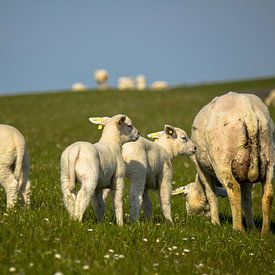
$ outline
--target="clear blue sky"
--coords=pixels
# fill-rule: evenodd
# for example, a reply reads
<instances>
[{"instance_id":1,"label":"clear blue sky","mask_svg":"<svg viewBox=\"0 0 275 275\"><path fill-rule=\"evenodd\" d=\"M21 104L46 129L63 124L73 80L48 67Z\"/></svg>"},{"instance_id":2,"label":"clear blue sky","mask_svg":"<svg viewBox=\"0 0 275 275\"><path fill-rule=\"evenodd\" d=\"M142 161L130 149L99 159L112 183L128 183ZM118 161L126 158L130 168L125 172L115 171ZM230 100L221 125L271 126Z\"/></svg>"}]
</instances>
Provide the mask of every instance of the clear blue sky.
<instances>
[{"instance_id":1,"label":"clear blue sky","mask_svg":"<svg viewBox=\"0 0 275 275\"><path fill-rule=\"evenodd\" d=\"M93 71L99 67L109 70L111 86L116 85L117 78L121 76L134 76L144 73L149 84L156 80L166 80L170 85L271 76L275 76L275 0L269 0L181 0L141 0L135 1L127 0L48 0L44 1L28 0L0 0L0 93L62 89L70 88L73 83L80 82L94 88Z\"/></svg>"}]
</instances>

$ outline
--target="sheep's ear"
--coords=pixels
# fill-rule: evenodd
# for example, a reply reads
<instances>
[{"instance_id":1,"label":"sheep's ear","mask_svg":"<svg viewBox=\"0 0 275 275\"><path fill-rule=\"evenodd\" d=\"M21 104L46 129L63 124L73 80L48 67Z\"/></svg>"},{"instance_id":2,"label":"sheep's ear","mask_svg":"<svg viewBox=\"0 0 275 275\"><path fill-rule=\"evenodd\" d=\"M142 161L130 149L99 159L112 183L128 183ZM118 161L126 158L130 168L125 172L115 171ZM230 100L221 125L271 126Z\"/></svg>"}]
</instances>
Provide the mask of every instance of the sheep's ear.
<instances>
[{"instance_id":1,"label":"sheep's ear","mask_svg":"<svg viewBox=\"0 0 275 275\"><path fill-rule=\"evenodd\" d=\"M158 131L160 132L156 132L148 134L147 133L147 137L152 138L150 139L155 139L155 140L159 138L162 133L163 135L164 131Z\"/></svg>"},{"instance_id":2,"label":"sheep's ear","mask_svg":"<svg viewBox=\"0 0 275 275\"><path fill-rule=\"evenodd\" d=\"M103 127L106 123L109 118L110 117L90 117L89 120L91 123L99 125L98 126L98 128L99 130L103 128Z\"/></svg>"},{"instance_id":3,"label":"sheep's ear","mask_svg":"<svg viewBox=\"0 0 275 275\"><path fill-rule=\"evenodd\" d=\"M118 125L120 125L126 121L126 115L121 115L118 120Z\"/></svg>"},{"instance_id":4,"label":"sheep's ear","mask_svg":"<svg viewBox=\"0 0 275 275\"><path fill-rule=\"evenodd\" d=\"M172 136L174 139L176 136L176 132L175 128L169 125L165 125L164 129L165 133L169 136Z\"/></svg>"}]
</instances>

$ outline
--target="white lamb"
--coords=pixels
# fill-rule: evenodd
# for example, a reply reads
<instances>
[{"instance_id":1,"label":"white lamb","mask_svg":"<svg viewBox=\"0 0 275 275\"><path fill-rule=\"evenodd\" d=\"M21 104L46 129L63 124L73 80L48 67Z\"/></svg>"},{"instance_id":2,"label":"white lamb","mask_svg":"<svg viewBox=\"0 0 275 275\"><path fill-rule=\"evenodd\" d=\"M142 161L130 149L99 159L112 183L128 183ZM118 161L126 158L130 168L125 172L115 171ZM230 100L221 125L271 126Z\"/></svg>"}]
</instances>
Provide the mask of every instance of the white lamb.
<instances>
[{"instance_id":1,"label":"white lamb","mask_svg":"<svg viewBox=\"0 0 275 275\"><path fill-rule=\"evenodd\" d=\"M152 83L151 88L153 90L157 90L155 91L160 90L164 90L169 88L169 86L167 82L163 81L156 81Z\"/></svg>"},{"instance_id":2,"label":"white lamb","mask_svg":"<svg viewBox=\"0 0 275 275\"><path fill-rule=\"evenodd\" d=\"M14 207L17 201L18 191L22 195L23 201L26 205L30 205L30 183L28 179L29 173L29 169L28 154L26 145L25 140L22 134L15 128L11 126L1 124L0 127L0 182L4 188L7 196L7 208L11 208Z\"/></svg>"},{"instance_id":3,"label":"white lamb","mask_svg":"<svg viewBox=\"0 0 275 275\"><path fill-rule=\"evenodd\" d=\"M103 69L98 69L100 70L96 70L94 74L94 78L96 82L98 88L101 89L107 89L108 87L108 73L107 71Z\"/></svg>"},{"instance_id":4,"label":"white lamb","mask_svg":"<svg viewBox=\"0 0 275 275\"><path fill-rule=\"evenodd\" d=\"M124 183L125 169L125 165L123 161L121 152L123 144L130 141L135 141L139 138L139 133L127 116L123 115L116 115L111 118L107 117L101 118L88 118L93 123L98 124L98 120L105 124L100 140L94 144L86 142L76 142L66 148L61 155L61 183L65 205L71 217L81 221L84 213L89 204L91 198L93 197L95 210L98 220L102 220L104 215L105 204L102 198L102 188L110 188L112 192L113 202L117 225L123 225L123 219L122 199ZM75 192L75 184L76 180L80 182L81 187L77 195Z\"/></svg>"},{"instance_id":5,"label":"white lamb","mask_svg":"<svg viewBox=\"0 0 275 275\"><path fill-rule=\"evenodd\" d=\"M135 83L133 79L134 78L128 77L120 77L118 80L118 89L121 90L130 90L135 88Z\"/></svg>"},{"instance_id":6,"label":"white lamb","mask_svg":"<svg viewBox=\"0 0 275 275\"><path fill-rule=\"evenodd\" d=\"M183 155L189 156L194 154L196 150L195 146L182 129L173 127L165 124L164 131L159 132L148 135L148 136L156 139L155 143L142 137L141 136L137 142L124 144L123 147L122 155L126 165L126 174L131 183L130 196L130 215L132 220L135 221L139 219L140 208L142 204L145 217L150 220L152 213L152 205L149 197L148 190L158 190L161 208L166 221L173 223L171 215L171 206L170 201L172 186L172 161L176 156ZM107 191L104 191L104 200L107 196Z\"/></svg>"}]
</instances>

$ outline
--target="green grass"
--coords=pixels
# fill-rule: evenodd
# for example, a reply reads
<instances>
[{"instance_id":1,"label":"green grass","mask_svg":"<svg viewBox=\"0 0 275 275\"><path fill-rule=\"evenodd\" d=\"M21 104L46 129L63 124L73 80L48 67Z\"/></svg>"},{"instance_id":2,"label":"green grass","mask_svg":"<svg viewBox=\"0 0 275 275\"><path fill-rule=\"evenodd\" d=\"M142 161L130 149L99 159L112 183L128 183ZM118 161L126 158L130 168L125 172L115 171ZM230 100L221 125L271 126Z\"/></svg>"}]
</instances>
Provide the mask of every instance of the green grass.
<instances>
[{"instance_id":1,"label":"green grass","mask_svg":"<svg viewBox=\"0 0 275 275\"><path fill-rule=\"evenodd\" d=\"M112 212L110 199L108 200L104 223L98 223L91 207L86 211L83 223L74 222L69 219L62 202L59 178L59 160L62 150L68 145L79 140L96 142L101 134L88 120L88 116L110 116L117 113L125 113L130 116L142 135L154 131L161 130L166 123L183 128L190 134L191 123L199 109L214 97L230 90L269 89L275 86L275 80L241 82L212 85L183 87L161 92L129 92L107 91L79 93L66 92L62 93L0 97L1 123L11 124L20 130L27 140L31 162L30 178L32 185L32 205L30 209L25 209L19 206L13 211L5 211L5 191L0 188L0 274L10 274L9 268L14 267L17 274L53 274L59 271L65 274L223 274L266 274L275 273L275 215L273 210L272 219L273 233L261 240L260 231L261 223L260 186L256 186L253 195L255 218L258 227L257 231L241 234L232 230L230 207L227 199L219 199L222 226L213 226L205 217L187 217L183 197L177 196L172 198L172 210L175 223L173 227L165 224L161 213L156 194L151 192L153 203L153 220L147 224L142 217L140 222L133 224L129 223L128 185L124 197L124 226L120 228L116 226ZM179 157L174 162L174 188L194 180L195 170L191 162L186 157ZM275 118L275 112L271 109L272 117Z\"/></svg>"}]
</instances>

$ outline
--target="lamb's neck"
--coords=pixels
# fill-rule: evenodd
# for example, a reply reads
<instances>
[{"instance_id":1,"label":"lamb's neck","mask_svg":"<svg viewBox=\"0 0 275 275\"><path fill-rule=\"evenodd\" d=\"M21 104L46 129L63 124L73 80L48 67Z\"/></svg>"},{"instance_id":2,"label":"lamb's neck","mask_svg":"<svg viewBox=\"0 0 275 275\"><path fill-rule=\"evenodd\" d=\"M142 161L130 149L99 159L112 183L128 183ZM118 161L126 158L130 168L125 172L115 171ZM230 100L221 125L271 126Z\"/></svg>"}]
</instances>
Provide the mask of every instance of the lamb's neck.
<instances>
[{"instance_id":1,"label":"lamb's neck","mask_svg":"<svg viewBox=\"0 0 275 275\"><path fill-rule=\"evenodd\" d=\"M175 153L172 147L167 141L162 139L158 139L156 143L164 149L165 149L165 150L169 156L170 160L174 160L172 159L174 158L178 155L176 154Z\"/></svg>"},{"instance_id":2,"label":"lamb's neck","mask_svg":"<svg viewBox=\"0 0 275 275\"><path fill-rule=\"evenodd\" d=\"M99 139L98 143L102 143L109 144L113 146L118 147L119 147L121 151L122 147L122 142L119 133L116 131L103 131L100 140Z\"/></svg>"}]
</instances>

